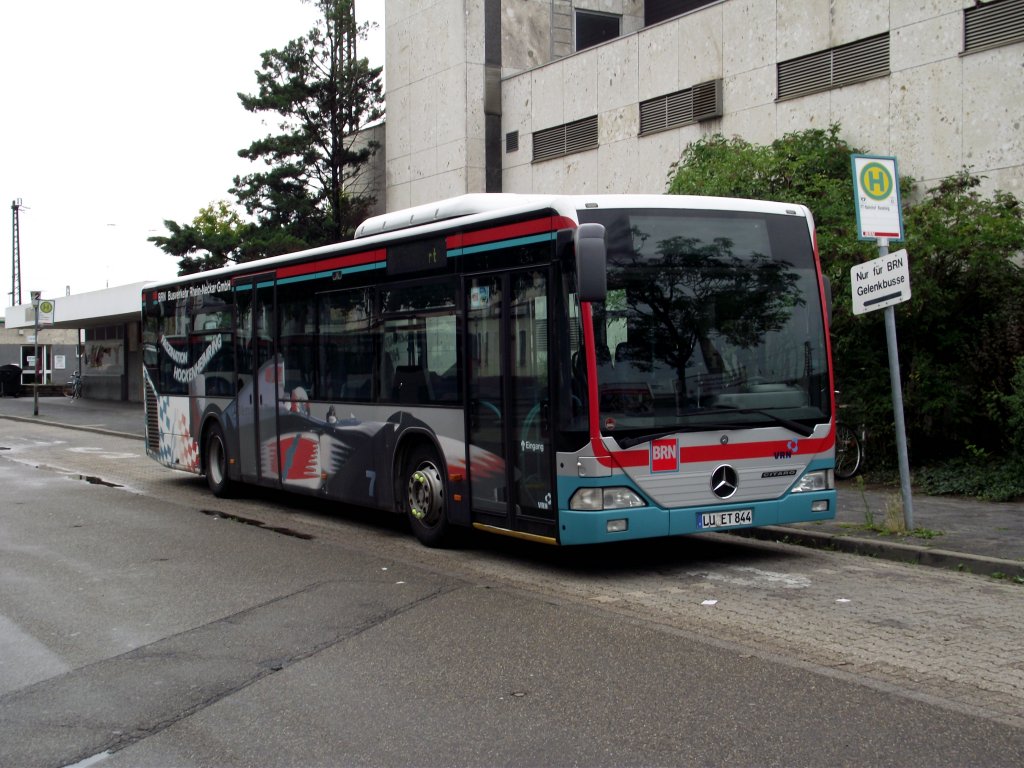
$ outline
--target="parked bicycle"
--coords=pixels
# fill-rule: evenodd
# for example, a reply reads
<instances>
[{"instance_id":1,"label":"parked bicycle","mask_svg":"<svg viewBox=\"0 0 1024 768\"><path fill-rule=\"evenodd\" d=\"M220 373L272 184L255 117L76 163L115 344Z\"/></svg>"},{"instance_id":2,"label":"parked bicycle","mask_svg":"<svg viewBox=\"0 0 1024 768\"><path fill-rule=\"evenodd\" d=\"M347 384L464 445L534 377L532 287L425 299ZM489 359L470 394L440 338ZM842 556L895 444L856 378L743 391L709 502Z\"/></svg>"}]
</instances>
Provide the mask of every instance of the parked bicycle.
<instances>
[{"instance_id":1,"label":"parked bicycle","mask_svg":"<svg viewBox=\"0 0 1024 768\"><path fill-rule=\"evenodd\" d=\"M72 372L72 377L64 387L63 394L73 400L81 398L82 394L82 383L80 374L77 370Z\"/></svg>"},{"instance_id":2,"label":"parked bicycle","mask_svg":"<svg viewBox=\"0 0 1024 768\"><path fill-rule=\"evenodd\" d=\"M855 430L839 420L839 414L845 406L839 405L838 390L836 396L837 408L836 427L835 462L835 475L837 479L848 479L854 476L860 470L863 459L863 450L861 441Z\"/></svg>"}]
</instances>

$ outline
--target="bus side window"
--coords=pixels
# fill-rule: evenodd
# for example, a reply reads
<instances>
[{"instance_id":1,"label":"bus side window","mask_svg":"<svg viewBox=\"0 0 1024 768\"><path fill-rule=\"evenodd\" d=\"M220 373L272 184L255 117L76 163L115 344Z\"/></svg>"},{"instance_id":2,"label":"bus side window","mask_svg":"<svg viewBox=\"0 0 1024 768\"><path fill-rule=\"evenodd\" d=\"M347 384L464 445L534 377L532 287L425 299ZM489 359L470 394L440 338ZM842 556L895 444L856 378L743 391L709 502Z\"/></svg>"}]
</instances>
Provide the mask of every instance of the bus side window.
<instances>
[{"instance_id":1,"label":"bus side window","mask_svg":"<svg viewBox=\"0 0 1024 768\"><path fill-rule=\"evenodd\" d=\"M432 398L425 370L417 365L406 365L396 367L392 394L392 398L395 402L410 404L431 402Z\"/></svg>"}]
</instances>

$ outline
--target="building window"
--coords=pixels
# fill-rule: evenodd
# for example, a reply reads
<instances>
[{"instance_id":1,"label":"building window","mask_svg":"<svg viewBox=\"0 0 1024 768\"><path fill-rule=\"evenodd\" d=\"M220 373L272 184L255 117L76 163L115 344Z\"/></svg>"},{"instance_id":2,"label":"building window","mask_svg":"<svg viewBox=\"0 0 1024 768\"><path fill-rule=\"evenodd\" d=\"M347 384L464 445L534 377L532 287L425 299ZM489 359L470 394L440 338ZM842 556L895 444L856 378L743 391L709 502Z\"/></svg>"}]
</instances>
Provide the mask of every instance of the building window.
<instances>
[{"instance_id":1,"label":"building window","mask_svg":"<svg viewBox=\"0 0 1024 768\"><path fill-rule=\"evenodd\" d=\"M534 132L532 161L537 162L555 158L578 152L595 149L599 146L598 135L598 120L596 115L577 121Z\"/></svg>"},{"instance_id":2,"label":"building window","mask_svg":"<svg viewBox=\"0 0 1024 768\"><path fill-rule=\"evenodd\" d=\"M576 34L575 32L576 51L580 51L618 37L621 33L621 17L617 15L597 12L577 10L575 16Z\"/></svg>"},{"instance_id":3,"label":"building window","mask_svg":"<svg viewBox=\"0 0 1024 768\"><path fill-rule=\"evenodd\" d=\"M644 25L648 26L708 5L720 0L647 0L644 4Z\"/></svg>"},{"instance_id":4,"label":"building window","mask_svg":"<svg viewBox=\"0 0 1024 768\"><path fill-rule=\"evenodd\" d=\"M705 82L671 94L654 98L640 103L640 136L660 131L692 124L701 121L722 116L722 79Z\"/></svg>"},{"instance_id":5,"label":"building window","mask_svg":"<svg viewBox=\"0 0 1024 768\"><path fill-rule=\"evenodd\" d=\"M785 100L889 75L889 35L887 31L880 35L782 62L777 64L778 100Z\"/></svg>"},{"instance_id":6,"label":"building window","mask_svg":"<svg viewBox=\"0 0 1024 768\"><path fill-rule=\"evenodd\" d=\"M1024 0L996 0L964 10L964 52L967 53L1004 45L1024 40Z\"/></svg>"}]
</instances>

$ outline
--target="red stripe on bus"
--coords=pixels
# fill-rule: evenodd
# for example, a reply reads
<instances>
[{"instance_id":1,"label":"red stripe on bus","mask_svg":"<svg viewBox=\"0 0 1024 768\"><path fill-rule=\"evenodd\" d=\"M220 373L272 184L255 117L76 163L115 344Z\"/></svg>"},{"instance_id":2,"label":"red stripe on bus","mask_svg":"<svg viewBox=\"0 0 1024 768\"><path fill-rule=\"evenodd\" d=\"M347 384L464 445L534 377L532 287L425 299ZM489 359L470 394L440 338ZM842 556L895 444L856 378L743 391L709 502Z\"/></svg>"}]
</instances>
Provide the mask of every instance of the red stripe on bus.
<instances>
[{"instance_id":1,"label":"red stripe on bus","mask_svg":"<svg viewBox=\"0 0 1024 768\"><path fill-rule=\"evenodd\" d=\"M551 216L533 220L463 233L456 233L447 237L446 245L449 250L453 250L476 245L565 229L574 229L578 226L574 221L568 218L559 216Z\"/></svg>"},{"instance_id":2,"label":"red stripe on bus","mask_svg":"<svg viewBox=\"0 0 1024 768\"><path fill-rule=\"evenodd\" d=\"M791 443L796 442L799 454L806 455L815 455L832 447L834 443L834 424L826 435L820 438L784 439L769 441L745 443L714 444L703 446L680 446L680 463L684 463L737 461L750 459L767 458L786 452L792 452ZM591 445L598 463L606 467L628 468L649 466L650 460L649 450L644 449L609 452L600 438L592 435Z\"/></svg>"},{"instance_id":3,"label":"red stripe on bus","mask_svg":"<svg viewBox=\"0 0 1024 768\"><path fill-rule=\"evenodd\" d=\"M277 273L278 278L292 277L324 271L329 271L383 261L386 259L386 251L382 249L377 249L373 251L347 255L280 268Z\"/></svg>"},{"instance_id":4,"label":"red stripe on bus","mask_svg":"<svg viewBox=\"0 0 1024 768\"><path fill-rule=\"evenodd\" d=\"M731 443L723 445L714 444L705 446L680 446L680 462L692 462L735 461L740 460L772 457L777 453L793 452L791 446L795 443L800 455L813 455L824 451L832 446L834 441L834 427L830 426L829 432L821 438L800 438L748 443Z\"/></svg>"}]
</instances>

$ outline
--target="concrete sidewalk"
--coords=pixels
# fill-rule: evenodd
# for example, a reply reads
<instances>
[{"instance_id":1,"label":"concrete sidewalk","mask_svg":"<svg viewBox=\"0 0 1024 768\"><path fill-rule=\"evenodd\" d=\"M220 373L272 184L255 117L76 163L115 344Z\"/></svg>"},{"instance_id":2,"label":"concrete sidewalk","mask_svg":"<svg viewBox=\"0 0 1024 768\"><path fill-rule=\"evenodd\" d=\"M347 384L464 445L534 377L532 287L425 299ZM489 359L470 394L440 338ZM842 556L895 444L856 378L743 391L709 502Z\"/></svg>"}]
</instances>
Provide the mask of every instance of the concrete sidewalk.
<instances>
[{"instance_id":1,"label":"concrete sidewalk","mask_svg":"<svg viewBox=\"0 0 1024 768\"><path fill-rule=\"evenodd\" d=\"M763 539L786 541L812 546L1009 578L1024 578L1024 503L990 503L959 497L938 497L916 494L913 499L916 534L887 533L887 512L898 521L902 520L903 511L894 488L861 485L853 481L839 483L836 519L822 522L743 530L742 535ZM142 439L146 436L142 404L83 399L72 401L63 397L40 397L38 416L34 415L33 399L30 393L18 398L0 397L0 418L15 419Z\"/></svg>"},{"instance_id":2,"label":"concrete sidewalk","mask_svg":"<svg viewBox=\"0 0 1024 768\"><path fill-rule=\"evenodd\" d=\"M64 427L117 434L140 439L145 439L145 420L142 403L84 399L72 400L66 397L38 397L38 415L34 414L34 399L30 390L23 390L20 398L0 397L0 417L21 419Z\"/></svg>"}]
</instances>

